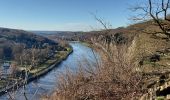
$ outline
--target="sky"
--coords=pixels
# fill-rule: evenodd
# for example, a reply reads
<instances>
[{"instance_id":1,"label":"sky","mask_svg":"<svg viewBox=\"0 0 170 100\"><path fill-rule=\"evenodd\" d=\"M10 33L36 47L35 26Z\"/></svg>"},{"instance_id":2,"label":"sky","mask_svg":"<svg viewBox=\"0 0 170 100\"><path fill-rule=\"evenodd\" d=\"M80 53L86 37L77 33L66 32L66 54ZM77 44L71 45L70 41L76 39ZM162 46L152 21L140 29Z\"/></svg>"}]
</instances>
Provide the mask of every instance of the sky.
<instances>
[{"instance_id":1,"label":"sky","mask_svg":"<svg viewBox=\"0 0 170 100\"><path fill-rule=\"evenodd\" d=\"M111 24L113 29L114 28L123 26L127 26L130 23L129 18L133 12L131 12L128 8L137 2L139 0L0 0L0 27L28 30L34 30L55 31L88 31L95 30L101 28L103 28L97 22L92 14L92 13L96 15L98 17Z\"/></svg>"}]
</instances>

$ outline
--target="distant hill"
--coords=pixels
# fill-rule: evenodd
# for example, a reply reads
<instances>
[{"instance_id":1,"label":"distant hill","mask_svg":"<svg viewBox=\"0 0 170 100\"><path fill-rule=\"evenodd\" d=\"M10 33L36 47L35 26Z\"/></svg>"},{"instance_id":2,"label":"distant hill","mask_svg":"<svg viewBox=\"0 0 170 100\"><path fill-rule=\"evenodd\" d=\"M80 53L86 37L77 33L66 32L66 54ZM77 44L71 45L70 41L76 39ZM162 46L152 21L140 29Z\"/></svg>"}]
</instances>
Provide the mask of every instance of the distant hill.
<instances>
[{"instance_id":1,"label":"distant hill","mask_svg":"<svg viewBox=\"0 0 170 100\"><path fill-rule=\"evenodd\" d=\"M58 34L69 33L73 33L70 31L30 31L30 32L41 35L45 35L48 34L46 35L53 34Z\"/></svg>"},{"instance_id":2,"label":"distant hill","mask_svg":"<svg viewBox=\"0 0 170 100\"><path fill-rule=\"evenodd\" d=\"M22 52L23 49L28 49L33 47L36 48L43 49L47 47L47 46L51 46L53 48L59 47L58 43L43 36L38 35L31 32L23 31L25 30L20 30L5 28L0 28L0 59L7 58L12 58L15 54L19 53L18 54Z\"/></svg>"},{"instance_id":3,"label":"distant hill","mask_svg":"<svg viewBox=\"0 0 170 100\"><path fill-rule=\"evenodd\" d=\"M39 35L44 36L51 39L55 40L56 39L62 39L60 38L68 40L72 40L73 38L74 37L78 35L80 34L78 33L82 33L84 32L79 32L65 31L29 31L31 32Z\"/></svg>"},{"instance_id":4,"label":"distant hill","mask_svg":"<svg viewBox=\"0 0 170 100\"><path fill-rule=\"evenodd\" d=\"M114 29L104 30L95 31L85 32L79 32L63 31L32 31L32 32L46 37L50 39L55 40L62 39L70 41L78 41L76 40L85 41L90 41L92 37L97 37L101 35L106 36L113 35L117 33L123 33L124 36L125 34L128 38L132 38L133 40L134 35L135 35L139 34L138 35L142 33L151 33L154 31L152 30L157 31L158 34L160 31L159 27L152 21L150 20L151 21L147 21L134 24L130 25L126 27L119 27ZM162 38L164 38L163 35Z\"/></svg>"},{"instance_id":5,"label":"distant hill","mask_svg":"<svg viewBox=\"0 0 170 100\"><path fill-rule=\"evenodd\" d=\"M54 35L63 36L71 34L69 35L71 35L75 33L76 33L78 32L66 31L30 31L30 32L40 35L45 36L50 35Z\"/></svg>"},{"instance_id":6,"label":"distant hill","mask_svg":"<svg viewBox=\"0 0 170 100\"><path fill-rule=\"evenodd\" d=\"M5 28L0 28L0 42L3 43L7 42L13 44L17 43L21 43L25 45L25 46L29 48L33 46L38 46L42 47L44 45L42 44L48 43L50 45L57 45L57 43L45 37L38 35L37 35L33 33L22 30L11 29Z\"/></svg>"}]
</instances>

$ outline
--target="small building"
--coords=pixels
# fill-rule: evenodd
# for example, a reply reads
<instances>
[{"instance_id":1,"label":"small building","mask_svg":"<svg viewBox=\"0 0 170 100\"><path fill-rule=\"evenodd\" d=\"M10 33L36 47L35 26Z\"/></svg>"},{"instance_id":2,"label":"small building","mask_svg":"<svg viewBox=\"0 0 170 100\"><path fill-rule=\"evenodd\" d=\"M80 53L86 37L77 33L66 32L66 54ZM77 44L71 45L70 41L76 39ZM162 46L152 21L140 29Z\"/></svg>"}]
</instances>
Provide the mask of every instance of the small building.
<instances>
[{"instance_id":1,"label":"small building","mask_svg":"<svg viewBox=\"0 0 170 100\"><path fill-rule=\"evenodd\" d=\"M2 75L5 79L10 73L10 68L11 66L9 62L4 62L4 64L2 66L3 72L2 70Z\"/></svg>"},{"instance_id":2,"label":"small building","mask_svg":"<svg viewBox=\"0 0 170 100\"><path fill-rule=\"evenodd\" d=\"M9 69L10 67L10 63L6 62L3 64L3 68L5 69Z\"/></svg>"}]
</instances>

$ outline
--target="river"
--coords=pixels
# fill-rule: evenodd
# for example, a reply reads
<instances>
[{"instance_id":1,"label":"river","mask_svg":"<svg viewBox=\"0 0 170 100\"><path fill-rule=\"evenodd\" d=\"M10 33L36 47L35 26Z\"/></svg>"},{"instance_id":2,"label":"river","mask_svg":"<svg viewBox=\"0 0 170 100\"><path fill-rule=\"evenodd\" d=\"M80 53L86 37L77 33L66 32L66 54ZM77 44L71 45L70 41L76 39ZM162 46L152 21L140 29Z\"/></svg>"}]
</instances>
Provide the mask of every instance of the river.
<instances>
[{"instance_id":1,"label":"river","mask_svg":"<svg viewBox=\"0 0 170 100\"><path fill-rule=\"evenodd\" d=\"M57 82L57 78L59 75L59 73L65 72L68 68L72 70L72 71L76 71L81 63L79 62L84 62L86 59L91 65L95 63L94 52L93 54L92 49L78 42L70 42L70 44L73 48L73 53L69 55L67 59L63 61L51 71L45 75L36 80L33 81L26 85L26 90L25 88L26 93L26 97L30 100L39 100L42 95L49 95L55 90ZM17 100L25 100L23 92L25 90L22 87L17 90L11 94L16 97L14 98ZM5 94L0 97L0 100L9 100L9 95Z\"/></svg>"}]
</instances>

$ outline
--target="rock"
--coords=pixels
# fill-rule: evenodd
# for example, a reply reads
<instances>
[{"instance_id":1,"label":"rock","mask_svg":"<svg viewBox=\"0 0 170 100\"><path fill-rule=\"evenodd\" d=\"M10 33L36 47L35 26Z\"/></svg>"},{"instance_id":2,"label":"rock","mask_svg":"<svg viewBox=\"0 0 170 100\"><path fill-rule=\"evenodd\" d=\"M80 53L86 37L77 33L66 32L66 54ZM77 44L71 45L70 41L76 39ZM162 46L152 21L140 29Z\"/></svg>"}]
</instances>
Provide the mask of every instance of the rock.
<instances>
[{"instance_id":1,"label":"rock","mask_svg":"<svg viewBox=\"0 0 170 100\"><path fill-rule=\"evenodd\" d=\"M160 86L160 91L163 91L164 90L164 86Z\"/></svg>"},{"instance_id":2,"label":"rock","mask_svg":"<svg viewBox=\"0 0 170 100\"><path fill-rule=\"evenodd\" d=\"M167 95L166 98L168 100L170 100L170 95Z\"/></svg>"},{"instance_id":3,"label":"rock","mask_svg":"<svg viewBox=\"0 0 170 100\"><path fill-rule=\"evenodd\" d=\"M166 84L165 82L165 88L169 87L168 86L167 82Z\"/></svg>"}]
</instances>

